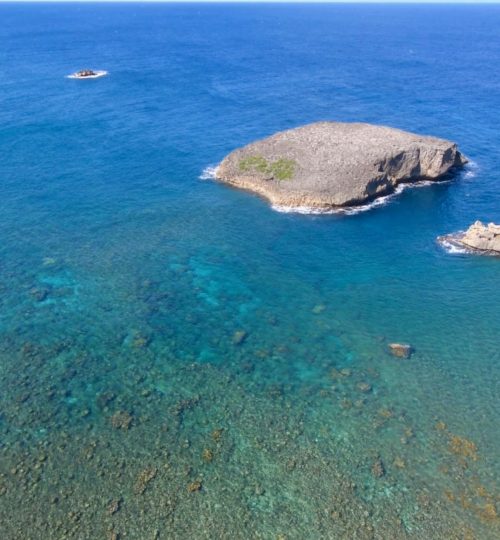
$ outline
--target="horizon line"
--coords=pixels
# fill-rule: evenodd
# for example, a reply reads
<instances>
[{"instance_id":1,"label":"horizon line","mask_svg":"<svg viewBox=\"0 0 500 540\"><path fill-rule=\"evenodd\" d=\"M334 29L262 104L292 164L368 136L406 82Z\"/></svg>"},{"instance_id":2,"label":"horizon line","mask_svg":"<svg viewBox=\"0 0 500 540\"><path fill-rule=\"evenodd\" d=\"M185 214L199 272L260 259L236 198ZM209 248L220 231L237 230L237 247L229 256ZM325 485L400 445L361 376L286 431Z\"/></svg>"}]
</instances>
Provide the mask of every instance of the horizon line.
<instances>
[{"instance_id":1,"label":"horizon line","mask_svg":"<svg viewBox=\"0 0 500 540\"><path fill-rule=\"evenodd\" d=\"M0 5L21 3L28 4L53 4L58 3L73 4L82 4L89 3L100 4L104 3L111 4L129 3L130 4L240 4L332 4L355 5L393 5L397 4L402 5L444 5L448 6L459 5L500 5L500 0L402 0L0 0Z\"/></svg>"}]
</instances>

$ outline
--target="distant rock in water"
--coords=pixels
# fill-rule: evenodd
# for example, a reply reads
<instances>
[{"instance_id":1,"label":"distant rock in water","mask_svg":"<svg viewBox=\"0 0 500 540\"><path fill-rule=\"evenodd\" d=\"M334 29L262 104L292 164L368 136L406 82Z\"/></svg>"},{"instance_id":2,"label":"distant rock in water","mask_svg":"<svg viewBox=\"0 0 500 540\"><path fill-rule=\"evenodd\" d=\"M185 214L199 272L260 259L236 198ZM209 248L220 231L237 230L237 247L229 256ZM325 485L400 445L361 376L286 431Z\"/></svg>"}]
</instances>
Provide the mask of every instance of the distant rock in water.
<instances>
[{"instance_id":1,"label":"distant rock in water","mask_svg":"<svg viewBox=\"0 0 500 540\"><path fill-rule=\"evenodd\" d=\"M81 79L96 78L101 77L107 75L108 72L103 70L96 70L96 71L89 69L85 69L74 73L68 76L68 78Z\"/></svg>"},{"instance_id":2,"label":"distant rock in water","mask_svg":"<svg viewBox=\"0 0 500 540\"><path fill-rule=\"evenodd\" d=\"M452 169L463 165L468 161L458 150L456 144L442 139L414 134L387 127L355 123L319 122L279 133L236 150L226 156L217 169L216 178L231 185L258 193L277 206L328 209L360 205L381 196L393 193L398 184L440 179Z\"/></svg>"},{"instance_id":3,"label":"distant rock in water","mask_svg":"<svg viewBox=\"0 0 500 540\"><path fill-rule=\"evenodd\" d=\"M486 225L479 221L478 220L465 231L438 237L438 241L446 247L449 247L468 250L476 253L500 256L500 226L493 223Z\"/></svg>"},{"instance_id":4,"label":"distant rock in water","mask_svg":"<svg viewBox=\"0 0 500 540\"><path fill-rule=\"evenodd\" d=\"M97 73L92 70L86 69L88 70L82 70L77 72L76 75L77 76L81 78L87 77L91 77L97 75L95 74Z\"/></svg>"}]
</instances>

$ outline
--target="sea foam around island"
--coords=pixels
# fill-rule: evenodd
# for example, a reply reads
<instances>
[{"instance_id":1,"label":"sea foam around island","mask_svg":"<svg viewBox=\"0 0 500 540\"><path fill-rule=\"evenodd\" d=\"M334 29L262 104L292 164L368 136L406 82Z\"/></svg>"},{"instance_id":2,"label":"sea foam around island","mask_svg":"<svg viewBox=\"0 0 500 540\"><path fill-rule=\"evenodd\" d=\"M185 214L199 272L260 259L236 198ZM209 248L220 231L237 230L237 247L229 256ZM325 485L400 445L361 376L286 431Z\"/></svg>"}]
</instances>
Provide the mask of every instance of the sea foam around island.
<instances>
[{"instance_id":1,"label":"sea foam around island","mask_svg":"<svg viewBox=\"0 0 500 540\"><path fill-rule=\"evenodd\" d=\"M379 197L368 203L350 207L342 208L329 208L325 209L312 207L302 206L291 207L280 205L272 205L272 208L276 211L284 213L295 213L315 215L330 215L334 214L347 215L353 215L371 210L388 204L406 189L418 188L431 186L437 183L441 184L453 181L451 180L442 180L434 181L424 180L412 183L403 183L398 185L392 193ZM476 162L470 161L466 166L461 173L461 179L471 180L477 176L479 168ZM463 251L456 246L452 246L454 251L449 251L455 253L467 253L467 249Z\"/></svg>"},{"instance_id":2,"label":"sea foam around island","mask_svg":"<svg viewBox=\"0 0 500 540\"><path fill-rule=\"evenodd\" d=\"M466 248L450 240L446 237L439 237L437 240L438 243L447 253L456 255L458 254L462 255L463 254L469 254L473 252L473 251Z\"/></svg>"},{"instance_id":3,"label":"sea foam around island","mask_svg":"<svg viewBox=\"0 0 500 540\"><path fill-rule=\"evenodd\" d=\"M303 206L270 205L272 209L281 213L292 213L308 215L353 215L368 211L388 204L406 189L414 188L427 187L437 183L441 184L451 182L451 180L441 180L437 181L423 180L418 182L399 184L392 193L379 197L368 203L344 208L322 208ZM462 178L468 180L476 177L479 168L476 162L470 161L460 174ZM217 180L217 175L218 165L208 165L202 172L198 178L202 180ZM450 244L449 253L467 253L467 251Z\"/></svg>"},{"instance_id":4,"label":"sea foam around island","mask_svg":"<svg viewBox=\"0 0 500 540\"><path fill-rule=\"evenodd\" d=\"M475 178L478 174L479 170L479 165L474 161L469 161L464 168L462 172L462 178L468 180Z\"/></svg>"},{"instance_id":5,"label":"sea foam around island","mask_svg":"<svg viewBox=\"0 0 500 540\"><path fill-rule=\"evenodd\" d=\"M218 165L208 165L202 172L199 177L200 180L215 180L217 177L217 173Z\"/></svg>"},{"instance_id":6,"label":"sea foam around island","mask_svg":"<svg viewBox=\"0 0 500 540\"><path fill-rule=\"evenodd\" d=\"M405 190L409 188L426 187L436 183L433 181L422 181L410 184L399 184L392 193L377 198L367 203L349 207L325 208L319 208L304 206L291 207L280 205L272 205L272 208L276 211L284 213L295 213L315 215L353 215L368 211L388 204Z\"/></svg>"}]
</instances>

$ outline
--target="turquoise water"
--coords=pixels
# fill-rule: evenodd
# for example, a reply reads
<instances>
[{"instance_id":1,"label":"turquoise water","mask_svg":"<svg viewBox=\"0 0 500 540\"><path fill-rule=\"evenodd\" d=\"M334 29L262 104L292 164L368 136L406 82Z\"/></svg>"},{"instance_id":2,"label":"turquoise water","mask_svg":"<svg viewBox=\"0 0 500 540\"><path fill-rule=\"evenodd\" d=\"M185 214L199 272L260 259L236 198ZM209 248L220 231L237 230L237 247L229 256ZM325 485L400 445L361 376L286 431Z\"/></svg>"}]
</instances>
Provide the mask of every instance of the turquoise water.
<instances>
[{"instance_id":1,"label":"turquoise water","mask_svg":"<svg viewBox=\"0 0 500 540\"><path fill-rule=\"evenodd\" d=\"M3 539L95 538L426 539L499 538L498 506L500 261L444 252L435 237L464 228L476 219L500 220L499 190L500 48L498 6L434 6L14 5L2 4L0 34L0 523ZM278 130L321 119L375 122L455 140L473 163L446 183L406 191L386 205L351 216L313 216L276 213L261 199L199 177L236 147ZM83 67L109 70L108 77L83 82L64 77ZM416 351L409 360L397 360L386 351L392 341L410 342Z\"/></svg>"}]
</instances>

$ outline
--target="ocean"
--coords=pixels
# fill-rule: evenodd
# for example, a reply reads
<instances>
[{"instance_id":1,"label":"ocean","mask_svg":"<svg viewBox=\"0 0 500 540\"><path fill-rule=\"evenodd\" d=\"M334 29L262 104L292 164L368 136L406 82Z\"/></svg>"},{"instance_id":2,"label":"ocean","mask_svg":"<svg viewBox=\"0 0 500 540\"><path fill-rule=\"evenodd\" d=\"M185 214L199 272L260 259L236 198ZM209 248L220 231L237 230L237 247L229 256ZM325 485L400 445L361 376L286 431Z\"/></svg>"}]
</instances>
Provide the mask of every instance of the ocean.
<instances>
[{"instance_id":1,"label":"ocean","mask_svg":"<svg viewBox=\"0 0 500 540\"><path fill-rule=\"evenodd\" d=\"M435 241L438 236L467 228L474 220L500 221L500 7L483 5L129 4L0 4L0 527L2 539L272 539L478 539L499 539L500 260L447 251ZM407 190L366 211L347 215L315 215L279 212L257 196L214 182L208 173L232 149L281 130L320 120L371 122L454 140L471 162L446 182ZM408 360L388 354L390 342L410 343L415 351ZM94 80L72 80L66 76L85 67L109 72Z\"/></svg>"}]
</instances>

